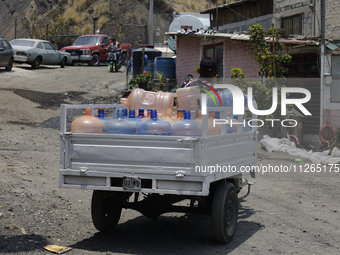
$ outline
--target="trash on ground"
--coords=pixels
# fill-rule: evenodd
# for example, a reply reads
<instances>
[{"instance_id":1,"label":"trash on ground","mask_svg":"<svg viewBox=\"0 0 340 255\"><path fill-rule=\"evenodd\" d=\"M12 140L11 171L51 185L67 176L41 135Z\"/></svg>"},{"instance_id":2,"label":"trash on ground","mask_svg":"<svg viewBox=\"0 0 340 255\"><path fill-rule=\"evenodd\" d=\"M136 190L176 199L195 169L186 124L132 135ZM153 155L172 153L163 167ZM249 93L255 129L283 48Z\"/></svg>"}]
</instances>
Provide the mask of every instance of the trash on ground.
<instances>
[{"instance_id":1,"label":"trash on ground","mask_svg":"<svg viewBox=\"0 0 340 255\"><path fill-rule=\"evenodd\" d=\"M298 158L296 158L295 161L298 162L302 162L302 160Z\"/></svg>"},{"instance_id":2,"label":"trash on ground","mask_svg":"<svg viewBox=\"0 0 340 255\"><path fill-rule=\"evenodd\" d=\"M8 225L4 227L6 228L4 229L7 229L14 230L19 228L13 225Z\"/></svg>"},{"instance_id":3,"label":"trash on ground","mask_svg":"<svg viewBox=\"0 0 340 255\"><path fill-rule=\"evenodd\" d=\"M24 228L20 228L21 233L24 235L26 235L27 234Z\"/></svg>"},{"instance_id":4,"label":"trash on ground","mask_svg":"<svg viewBox=\"0 0 340 255\"><path fill-rule=\"evenodd\" d=\"M53 252L59 254L61 254L68 251L72 249L73 248L67 247L66 247L55 245L50 245L46 246L43 248L51 252Z\"/></svg>"},{"instance_id":5,"label":"trash on ground","mask_svg":"<svg viewBox=\"0 0 340 255\"><path fill-rule=\"evenodd\" d=\"M295 144L291 142L286 138L278 139L280 138L272 138L268 135L264 135L260 142L265 149L270 153L275 152L286 152L293 156L297 156L303 159L307 159L316 164L335 164L340 163L340 149L335 147L332 151L329 157L330 150L326 150L322 152L313 152L312 150L308 151L304 149L296 148ZM300 160L296 162L301 162Z\"/></svg>"},{"instance_id":6,"label":"trash on ground","mask_svg":"<svg viewBox=\"0 0 340 255\"><path fill-rule=\"evenodd\" d=\"M21 178L20 179L24 181L32 182L32 180Z\"/></svg>"}]
</instances>

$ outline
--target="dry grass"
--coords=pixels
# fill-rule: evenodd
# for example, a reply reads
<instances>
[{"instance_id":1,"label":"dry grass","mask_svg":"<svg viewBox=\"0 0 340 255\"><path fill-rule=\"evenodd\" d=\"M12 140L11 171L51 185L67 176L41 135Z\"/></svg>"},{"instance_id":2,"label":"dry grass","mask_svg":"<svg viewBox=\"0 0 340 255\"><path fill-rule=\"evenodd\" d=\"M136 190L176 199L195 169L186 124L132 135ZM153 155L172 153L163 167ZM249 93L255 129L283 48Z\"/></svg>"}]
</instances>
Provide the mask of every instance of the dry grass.
<instances>
[{"instance_id":1,"label":"dry grass","mask_svg":"<svg viewBox=\"0 0 340 255\"><path fill-rule=\"evenodd\" d=\"M101 13L102 14L109 14L109 9L110 11L109 3L107 2L105 2L100 5Z\"/></svg>"},{"instance_id":2,"label":"dry grass","mask_svg":"<svg viewBox=\"0 0 340 255\"><path fill-rule=\"evenodd\" d=\"M71 7L73 5L74 1L75 0L68 0L68 3Z\"/></svg>"},{"instance_id":3,"label":"dry grass","mask_svg":"<svg viewBox=\"0 0 340 255\"><path fill-rule=\"evenodd\" d=\"M74 29L74 33L77 34L82 34L82 29L80 27L76 26L74 26L73 29Z\"/></svg>"},{"instance_id":4,"label":"dry grass","mask_svg":"<svg viewBox=\"0 0 340 255\"><path fill-rule=\"evenodd\" d=\"M94 10L96 14L96 15L100 16L101 14L101 10L100 5L96 5L94 8Z\"/></svg>"},{"instance_id":5,"label":"dry grass","mask_svg":"<svg viewBox=\"0 0 340 255\"><path fill-rule=\"evenodd\" d=\"M85 21L89 19L89 13L85 12L83 12L82 16L82 20Z\"/></svg>"},{"instance_id":6,"label":"dry grass","mask_svg":"<svg viewBox=\"0 0 340 255\"><path fill-rule=\"evenodd\" d=\"M73 7L68 7L70 8L67 8L63 15L64 18L67 19L74 19L76 21L80 20L79 19L79 17L76 11Z\"/></svg>"},{"instance_id":7,"label":"dry grass","mask_svg":"<svg viewBox=\"0 0 340 255\"><path fill-rule=\"evenodd\" d=\"M109 23L110 19L106 17L101 16L103 17L100 17L98 21L98 25L99 29L104 29L107 24L108 21Z\"/></svg>"},{"instance_id":8,"label":"dry grass","mask_svg":"<svg viewBox=\"0 0 340 255\"><path fill-rule=\"evenodd\" d=\"M93 32L93 25L91 24L85 24L87 25L83 26L81 33L82 31L82 34L92 34Z\"/></svg>"}]
</instances>

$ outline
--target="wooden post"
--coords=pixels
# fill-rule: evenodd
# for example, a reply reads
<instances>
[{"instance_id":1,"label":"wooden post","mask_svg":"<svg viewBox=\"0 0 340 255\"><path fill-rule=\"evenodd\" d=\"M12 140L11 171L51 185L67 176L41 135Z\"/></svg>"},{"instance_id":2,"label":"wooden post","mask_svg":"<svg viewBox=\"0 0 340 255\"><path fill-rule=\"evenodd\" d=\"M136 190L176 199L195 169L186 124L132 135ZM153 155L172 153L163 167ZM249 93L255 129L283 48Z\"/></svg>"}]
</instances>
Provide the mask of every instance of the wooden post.
<instances>
[{"instance_id":1,"label":"wooden post","mask_svg":"<svg viewBox=\"0 0 340 255\"><path fill-rule=\"evenodd\" d=\"M146 35L146 31L147 25L145 25L144 32L143 47L142 62L142 74L144 70L144 61L145 47Z\"/></svg>"}]
</instances>

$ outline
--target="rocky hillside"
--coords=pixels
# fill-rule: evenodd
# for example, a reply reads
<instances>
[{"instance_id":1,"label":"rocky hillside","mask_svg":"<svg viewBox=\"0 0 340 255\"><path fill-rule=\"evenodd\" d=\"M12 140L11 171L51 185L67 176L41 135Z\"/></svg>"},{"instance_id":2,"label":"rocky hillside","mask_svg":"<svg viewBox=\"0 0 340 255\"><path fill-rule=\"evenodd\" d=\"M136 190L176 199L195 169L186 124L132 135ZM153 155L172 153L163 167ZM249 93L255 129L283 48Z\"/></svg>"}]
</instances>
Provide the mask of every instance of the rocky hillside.
<instances>
[{"instance_id":1,"label":"rocky hillside","mask_svg":"<svg viewBox=\"0 0 340 255\"><path fill-rule=\"evenodd\" d=\"M25 38L30 37L50 40L50 37L54 35L72 35L93 33L94 25L93 19L97 20L95 24L95 30L113 36L122 41L132 43L135 48L143 42L144 32L144 25L148 25L149 15L149 0L0 0L0 36L4 36L9 40L16 38ZM154 43L162 43L164 40L164 33L168 31L169 26L173 18L173 12L199 12L205 9L209 6L209 0L197 1L195 0L154 0ZM53 43L59 47L71 43L75 37L71 38L53 39ZM211 4L215 4L216 0L210 0ZM118 26L121 22L123 24L122 29ZM220 4L226 1L219 0Z\"/></svg>"}]
</instances>

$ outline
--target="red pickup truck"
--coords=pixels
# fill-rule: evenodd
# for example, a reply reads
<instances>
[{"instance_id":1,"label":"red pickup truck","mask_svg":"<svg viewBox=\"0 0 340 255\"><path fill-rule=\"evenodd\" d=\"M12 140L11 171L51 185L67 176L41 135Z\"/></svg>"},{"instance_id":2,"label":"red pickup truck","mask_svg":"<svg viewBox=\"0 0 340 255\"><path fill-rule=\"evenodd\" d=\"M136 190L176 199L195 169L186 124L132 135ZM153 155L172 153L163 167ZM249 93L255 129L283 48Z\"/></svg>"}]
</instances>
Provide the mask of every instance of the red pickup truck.
<instances>
[{"instance_id":1,"label":"red pickup truck","mask_svg":"<svg viewBox=\"0 0 340 255\"><path fill-rule=\"evenodd\" d=\"M70 53L71 57L72 63L81 62L86 62L94 66L99 66L101 62L106 62L106 55L107 51L105 49L112 43L107 35L99 34L95 35L83 35L78 37L75 41L72 46L67 46L62 48L61 51L65 51ZM122 64L127 58L127 53L129 50L129 56L131 56L132 49L131 44L121 44L121 48L122 48L121 52Z\"/></svg>"}]
</instances>

